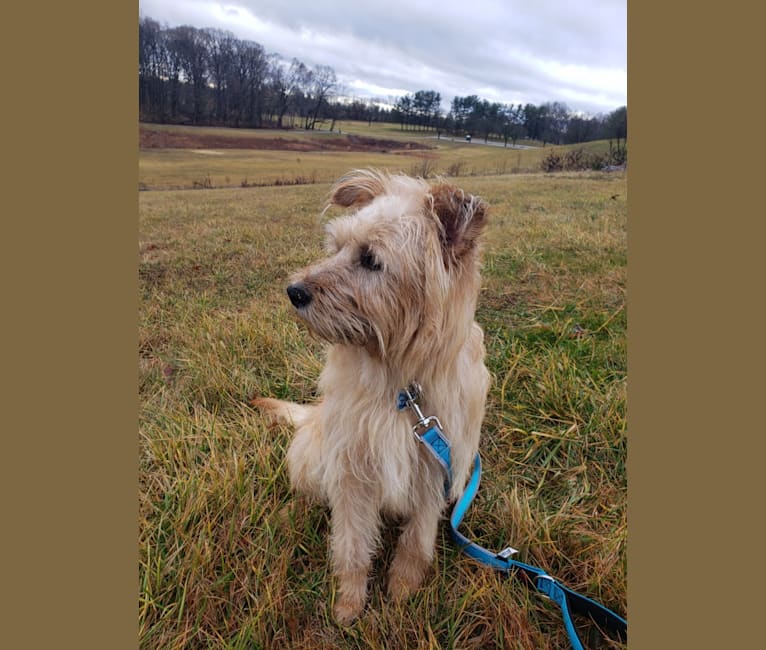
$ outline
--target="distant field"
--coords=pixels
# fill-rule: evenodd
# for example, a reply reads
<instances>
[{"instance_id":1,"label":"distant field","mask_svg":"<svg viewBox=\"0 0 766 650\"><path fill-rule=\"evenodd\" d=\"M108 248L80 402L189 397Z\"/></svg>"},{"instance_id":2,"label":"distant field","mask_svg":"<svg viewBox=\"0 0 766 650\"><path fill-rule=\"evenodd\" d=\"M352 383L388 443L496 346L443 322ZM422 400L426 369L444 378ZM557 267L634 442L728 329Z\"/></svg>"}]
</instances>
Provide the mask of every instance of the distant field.
<instances>
[{"instance_id":1,"label":"distant field","mask_svg":"<svg viewBox=\"0 0 766 650\"><path fill-rule=\"evenodd\" d=\"M371 583L372 599L362 618L347 630L332 623L333 582L327 560L328 513L289 492L284 456L291 435L285 427L270 429L246 403L252 393L310 401L314 396L324 348L291 318L283 289L291 272L322 255L321 212L331 179L364 163L404 171L423 160L414 154L227 150L219 156L184 150L149 150L140 152L141 181L152 188L187 187L207 175L217 189L146 191L139 193L139 279L140 504L139 631L141 648L353 649L456 648L567 648L568 644L558 609L518 582L482 568L456 551L442 528L432 572L421 591L400 607L385 601L384 552ZM491 203L477 318L486 332L487 364L493 376L480 450L485 465L481 489L463 527L481 544L497 550L510 544L520 550L519 559L541 566L573 587L625 615L627 566L626 391L627 173L511 174L517 155L532 168L535 154L461 144L441 143L433 151L438 172L459 158L467 167L455 182ZM241 178L254 182L312 174L315 182L292 186L239 187ZM584 623L584 638L595 630Z\"/></svg>"},{"instance_id":2,"label":"distant field","mask_svg":"<svg viewBox=\"0 0 766 650\"><path fill-rule=\"evenodd\" d=\"M525 150L486 146L475 140L470 144L461 139L435 138L433 133L402 131L394 125L368 125L362 122L337 123L343 134L313 133L307 132L142 125L142 129L180 136L190 133L206 136L218 142L229 140L280 140L314 150L237 149L204 145L190 148L143 148L139 156L139 187L144 190L165 189L240 187L244 185L259 185L329 183L350 168L371 166L429 177L440 175L454 177L496 175L537 172L543 157L551 150L551 146ZM356 151L342 146L347 136L391 140L400 148L383 143L372 145L359 144ZM609 147L605 141L554 148L561 151L581 147L589 151L604 151ZM429 149L401 148L403 142ZM326 148L332 140L340 144L340 148Z\"/></svg>"}]
</instances>

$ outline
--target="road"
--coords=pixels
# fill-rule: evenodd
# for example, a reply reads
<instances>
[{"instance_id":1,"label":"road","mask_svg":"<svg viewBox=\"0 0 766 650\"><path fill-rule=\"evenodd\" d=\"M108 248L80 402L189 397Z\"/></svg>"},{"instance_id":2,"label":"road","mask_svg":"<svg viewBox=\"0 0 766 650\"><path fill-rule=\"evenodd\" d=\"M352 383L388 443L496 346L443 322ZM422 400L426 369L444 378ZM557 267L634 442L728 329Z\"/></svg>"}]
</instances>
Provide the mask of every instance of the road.
<instances>
[{"instance_id":1,"label":"road","mask_svg":"<svg viewBox=\"0 0 766 650\"><path fill-rule=\"evenodd\" d=\"M467 145L478 145L493 146L510 149L535 149L540 147L524 145L515 145L515 146L509 143L506 148L503 142L499 142L489 141L485 143L481 138L473 138L470 143L463 138L448 136L439 138L436 136L427 136L426 139L434 139L466 144Z\"/></svg>"},{"instance_id":2,"label":"road","mask_svg":"<svg viewBox=\"0 0 766 650\"><path fill-rule=\"evenodd\" d=\"M493 146L497 147L520 150L525 149L536 149L541 147L522 145L513 145L509 143L506 148L503 142L489 141L485 143L482 138L474 138L470 143L463 137L444 136L440 138L437 136L421 136L413 135L413 139L431 139L451 142L460 144ZM319 129L315 130L293 129L293 133L305 133L313 135L328 135L341 134L341 130L335 131L323 130ZM346 131L345 135L359 135L365 137L370 137L363 133ZM387 136L374 136L383 139Z\"/></svg>"}]
</instances>

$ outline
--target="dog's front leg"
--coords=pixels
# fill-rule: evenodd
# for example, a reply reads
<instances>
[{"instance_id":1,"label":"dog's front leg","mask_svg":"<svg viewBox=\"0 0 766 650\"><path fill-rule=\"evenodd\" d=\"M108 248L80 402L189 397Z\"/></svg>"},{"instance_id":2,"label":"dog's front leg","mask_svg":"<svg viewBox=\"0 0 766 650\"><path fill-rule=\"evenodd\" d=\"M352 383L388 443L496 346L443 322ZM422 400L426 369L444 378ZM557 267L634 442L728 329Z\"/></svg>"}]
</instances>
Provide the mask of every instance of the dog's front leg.
<instances>
[{"instance_id":1,"label":"dog's front leg","mask_svg":"<svg viewBox=\"0 0 766 650\"><path fill-rule=\"evenodd\" d=\"M332 534L331 539L331 549L334 568L338 584L337 594L334 609L334 615L339 624L347 625L360 615L365 603L367 592L367 581L373 555L379 543L380 520L377 506L374 502L368 486L355 479L350 478L330 497Z\"/></svg>"},{"instance_id":2,"label":"dog's front leg","mask_svg":"<svg viewBox=\"0 0 766 650\"><path fill-rule=\"evenodd\" d=\"M411 595L421 584L426 573L432 562L439 522L444 503L444 499L438 491L422 490L421 499L416 510L405 525L397 543L395 555L389 570L388 583L388 596L394 600L399 601Z\"/></svg>"}]
</instances>

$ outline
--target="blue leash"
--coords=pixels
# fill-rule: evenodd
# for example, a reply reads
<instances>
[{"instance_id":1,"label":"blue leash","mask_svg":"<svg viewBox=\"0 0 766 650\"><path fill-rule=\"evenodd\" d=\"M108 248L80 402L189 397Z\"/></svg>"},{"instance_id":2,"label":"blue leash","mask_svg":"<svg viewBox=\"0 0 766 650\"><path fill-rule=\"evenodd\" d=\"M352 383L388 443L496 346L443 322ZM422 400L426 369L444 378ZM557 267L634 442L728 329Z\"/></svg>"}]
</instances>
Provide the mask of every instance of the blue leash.
<instances>
[{"instance_id":1,"label":"blue leash","mask_svg":"<svg viewBox=\"0 0 766 650\"><path fill-rule=\"evenodd\" d=\"M465 554L485 565L508 574L515 570L540 592L559 606L573 650L585 650L572 621L572 613L590 617L600 627L608 629L624 642L627 640L627 621L602 605L568 588L540 568L511 559L516 550L509 547L498 553L494 553L471 541L457 530L478 491L481 473L481 461L478 452L474 463L474 470L463 494L454 507L450 517L450 531L452 539ZM420 387L413 384L399 393L397 409L402 410L408 406L414 410L419 419L413 428L413 433L440 464L445 472L445 488L448 493L452 481L450 443L444 436L441 424L435 416L424 417L417 403L421 393Z\"/></svg>"}]
</instances>

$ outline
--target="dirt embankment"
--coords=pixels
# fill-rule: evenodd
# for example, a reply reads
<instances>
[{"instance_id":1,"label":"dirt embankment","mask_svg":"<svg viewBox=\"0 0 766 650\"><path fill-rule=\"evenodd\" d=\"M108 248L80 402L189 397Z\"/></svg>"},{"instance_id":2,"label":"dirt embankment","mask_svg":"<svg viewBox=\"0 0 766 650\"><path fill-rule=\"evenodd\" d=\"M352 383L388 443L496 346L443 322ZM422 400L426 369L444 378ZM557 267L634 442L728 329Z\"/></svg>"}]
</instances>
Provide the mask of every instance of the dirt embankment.
<instances>
[{"instance_id":1,"label":"dirt embankment","mask_svg":"<svg viewBox=\"0 0 766 650\"><path fill-rule=\"evenodd\" d=\"M143 149L161 149L172 148L195 149L246 149L298 151L302 152L315 151L335 151L380 152L433 149L429 145L413 142L404 142L353 135L307 134L299 138L265 137L253 136L249 137L227 136L181 132L176 133L140 127L139 132L139 146Z\"/></svg>"}]
</instances>

